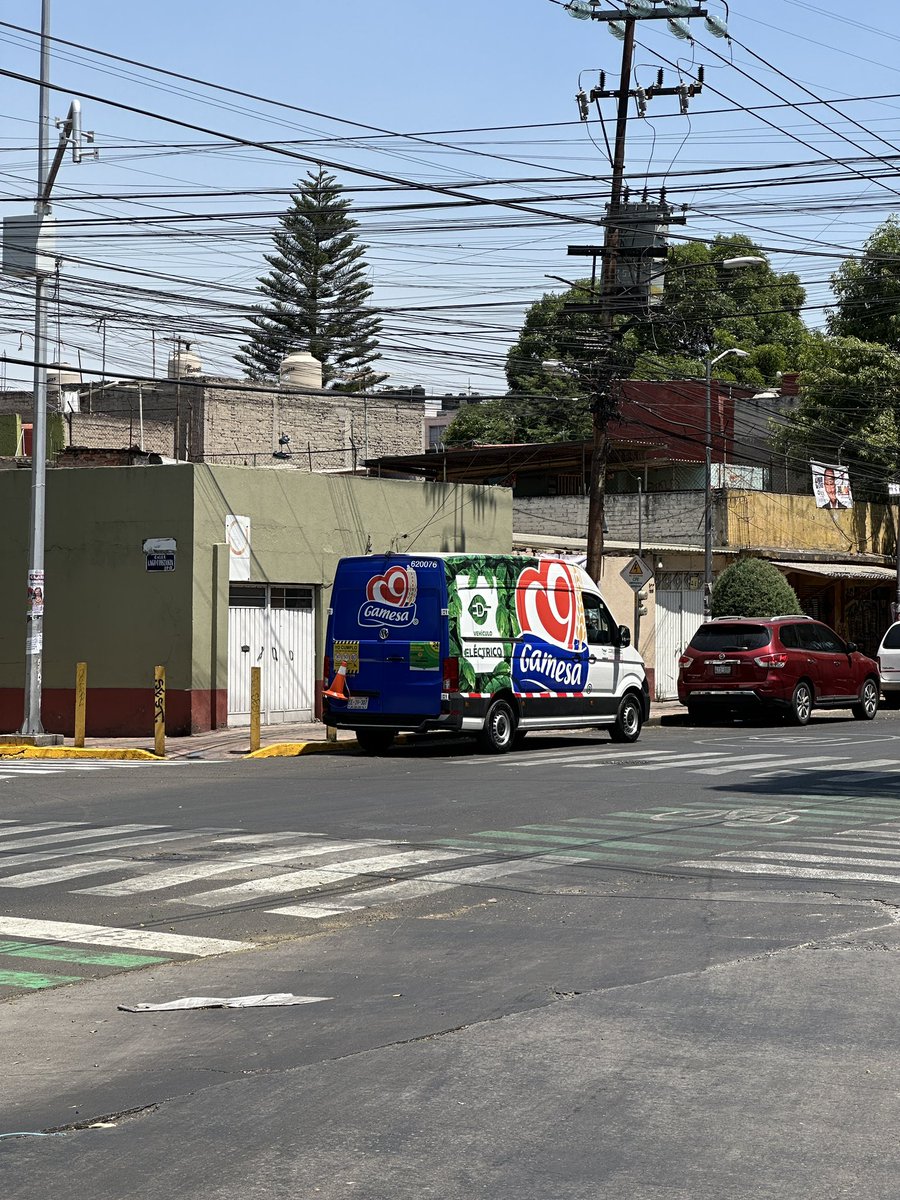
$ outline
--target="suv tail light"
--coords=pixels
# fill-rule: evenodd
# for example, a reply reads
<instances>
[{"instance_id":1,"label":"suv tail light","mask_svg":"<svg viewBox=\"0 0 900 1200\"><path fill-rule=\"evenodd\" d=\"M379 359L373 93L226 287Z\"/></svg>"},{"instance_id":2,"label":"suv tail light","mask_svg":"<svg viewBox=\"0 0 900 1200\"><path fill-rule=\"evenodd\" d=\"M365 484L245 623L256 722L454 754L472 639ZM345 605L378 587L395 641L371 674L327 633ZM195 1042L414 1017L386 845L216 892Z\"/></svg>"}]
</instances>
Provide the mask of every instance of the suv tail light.
<instances>
[{"instance_id":1,"label":"suv tail light","mask_svg":"<svg viewBox=\"0 0 900 1200\"><path fill-rule=\"evenodd\" d=\"M678 664L679 668L687 669L693 662L693 658L687 655L683 655L679 657Z\"/></svg>"},{"instance_id":2,"label":"suv tail light","mask_svg":"<svg viewBox=\"0 0 900 1200\"><path fill-rule=\"evenodd\" d=\"M443 679L442 688L444 692L458 692L459 688L459 659L456 657L448 657L443 660Z\"/></svg>"},{"instance_id":3,"label":"suv tail light","mask_svg":"<svg viewBox=\"0 0 900 1200\"><path fill-rule=\"evenodd\" d=\"M784 653L769 653L755 657L753 661L757 666L773 669L780 669L785 667L789 660L789 656Z\"/></svg>"}]
</instances>

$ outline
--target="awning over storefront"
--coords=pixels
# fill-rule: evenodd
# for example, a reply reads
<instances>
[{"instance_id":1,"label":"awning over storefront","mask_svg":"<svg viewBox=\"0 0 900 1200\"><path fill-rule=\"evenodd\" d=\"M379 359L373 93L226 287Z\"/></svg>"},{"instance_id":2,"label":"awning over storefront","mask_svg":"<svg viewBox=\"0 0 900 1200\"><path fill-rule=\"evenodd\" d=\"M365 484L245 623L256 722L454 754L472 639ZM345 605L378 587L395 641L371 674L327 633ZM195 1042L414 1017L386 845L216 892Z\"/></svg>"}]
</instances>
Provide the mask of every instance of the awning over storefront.
<instances>
[{"instance_id":1,"label":"awning over storefront","mask_svg":"<svg viewBox=\"0 0 900 1200\"><path fill-rule=\"evenodd\" d=\"M838 580L842 579L851 581L881 583L893 583L896 579L896 571L890 568L876 565L836 563L832 564L805 562L785 562L779 561L774 564L783 570Z\"/></svg>"}]
</instances>

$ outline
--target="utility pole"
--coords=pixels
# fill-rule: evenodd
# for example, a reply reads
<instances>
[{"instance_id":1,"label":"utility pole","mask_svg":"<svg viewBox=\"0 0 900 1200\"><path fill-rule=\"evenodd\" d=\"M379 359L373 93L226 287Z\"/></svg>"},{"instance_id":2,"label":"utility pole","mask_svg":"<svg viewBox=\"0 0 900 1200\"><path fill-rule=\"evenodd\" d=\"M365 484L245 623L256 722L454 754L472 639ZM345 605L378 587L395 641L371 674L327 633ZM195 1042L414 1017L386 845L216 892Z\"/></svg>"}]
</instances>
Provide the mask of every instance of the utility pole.
<instances>
[{"instance_id":1,"label":"utility pole","mask_svg":"<svg viewBox=\"0 0 900 1200\"><path fill-rule=\"evenodd\" d=\"M570 312L594 312L607 343L600 352L607 354L607 365L591 372L592 396L592 441L587 538L587 571L592 578L600 581L603 557L605 482L608 453L608 425L617 408L614 386L616 374L613 352L616 333L615 313L626 311L613 300L618 290L618 268L623 217L622 210L629 100L635 98L639 117L644 115L647 100L659 94L679 95L683 113L689 98L701 91L702 82L664 89L660 72L655 86L631 89L637 21L666 19L670 31L685 40L692 40L689 27L682 18L707 17L706 9L688 0L625 0L625 9L600 9L601 0L570 0L565 9L576 19L603 21L612 33L623 42L618 90L606 91L604 73L589 98L583 91L576 96L582 120L588 120L590 102L615 96L617 103L615 135L611 159L610 197L603 246L569 246L569 253L593 257L592 290L596 279L596 257L601 256L602 267L599 296L590 303L567 306Z\"/></svg>"},{"instance_id":2,"label":"utility pole","mask_svg":"<svg viewBox=\"0 0 900 1200\"><path fill-rule=\"evenodd\" d=\"M26 737L44 737L41 714L44 603L45 599L44 557L45 553L47 426L47 309L44 291L46 279L55 269L51 261L39 253L43 228L51 213L50 194L67 147L71 140L74 162L83 160L82 139L93 142L93 134L82 134L80 103L73 100L66 119L58 123L61 130L59 142L52 164L49 157L50 0L42 0L37 175L37 183L31 268L35 281L32 471L28 581L28 607L26 619L24 717L21 733ZM6 265L7 240L4 236L4 269Z\"/></svg>"}]
</instances>

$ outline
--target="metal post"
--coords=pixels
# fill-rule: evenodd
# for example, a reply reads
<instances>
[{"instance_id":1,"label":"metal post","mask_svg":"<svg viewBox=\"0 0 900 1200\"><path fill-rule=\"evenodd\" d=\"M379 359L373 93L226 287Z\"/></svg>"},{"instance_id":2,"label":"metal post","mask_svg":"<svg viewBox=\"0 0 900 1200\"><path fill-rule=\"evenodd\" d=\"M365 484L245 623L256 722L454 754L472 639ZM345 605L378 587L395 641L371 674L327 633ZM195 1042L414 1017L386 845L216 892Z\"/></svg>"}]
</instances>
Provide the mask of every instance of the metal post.
<instances>
[{"instance_id":1,"label":"metal post","mask_svg":"<svg viewBox=\"0 0 900 1200\"><path fill-rule=\"evenodd\" d=\"M79 661L76 665L75 710L74 743L75 747L85 747L86 715L87 663Z\"/></svg>"},{"instance_id":2,"label":"metal post","mask_svg":"<svg viewBox=\"0 0 900 1200\"><path fill-rule=\"evenodd\" d=\"M711 595L713 575L712 484L712 454L711 389L712 367L711 355L707 354L706 361L705 414L705 480L704 521L704 585L703 606L704 618L708 620L711 612Z\"/></svg>"},{"instance_id":3,"label":"metal post","mask_svg":"<svg viewBox=\"0 0 900 1200\"><path fill-rule=\"evenodd\" d=\"M25 651L25 675L23 736L37 736L44 733L41 717L44 582L45 506L47 435L46 308L43 290L44 279L36 256L34 344L32 471L28 581L29 608L27 615ZM49 211L50 206L45 197L45 188L49 173L49 146L50 0L42 0L38 144L36 216L39 236L41 220Z\"/></svg>"},{"instance_id":4,"label":"metal post","mask_svg":"<svg viewBox=\"0 0 900 1200\"><path fill-rule=\"evenodd\" d=\"M165 757L166 715L166 690L165 667L159 665L155 667L154 678L154 751L160 757Z\"/></svg>"},{"instance_id":5,"label":"metal post","mask_svg":"<svg viewBox=\"0 0 900 1200\"><path fill-rule=\"evenodd\" d=\"M250 752L260 750L261 738L261 668L254 665L251 669L250 688Z\"/></svg>"},{"instance_id":6,"label":"metal post","mask_svg":"<svg viewBox=\"0 0 900 1200\"><path fill-rule=\"evenodd\" d=\"M900 620L900 496L898 496L897 507L897 515L895 523L896 565L897 572L896 591L894 610L894 620Z\"/></svg>"}]
</instances>

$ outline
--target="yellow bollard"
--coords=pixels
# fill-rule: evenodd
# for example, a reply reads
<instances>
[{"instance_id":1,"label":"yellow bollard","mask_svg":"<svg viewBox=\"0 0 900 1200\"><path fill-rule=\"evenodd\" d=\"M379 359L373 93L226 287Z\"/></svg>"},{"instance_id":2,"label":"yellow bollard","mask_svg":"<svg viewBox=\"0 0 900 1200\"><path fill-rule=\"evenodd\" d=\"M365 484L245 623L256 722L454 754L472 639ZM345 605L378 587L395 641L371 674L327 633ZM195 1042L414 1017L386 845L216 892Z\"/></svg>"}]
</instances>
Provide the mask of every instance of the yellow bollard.
<instances>
[{"instance_id":1,"label":"yellow bollard","mask_svg":"<svg viewBox=\"0 0 900 1200\"><path fill-rule=\"evenodd\" d=\"M255 665L251 670L250 693L250 752L260 750L261 739L260 720L261 694L261 668Z\"/></svg>"},{"instance_id":2,"label":"yellow bollard","mask_svg":"<svg viewBox=\"0 0 900 1200\"><path fill-rule=\"evenodd\" d=\"M85 747L86 709L87 663L79 662L76 666L74 747Z\"/></svg>"},{"instance_id":3,"label":"yellow bollard","mask_svg":"<svg viewBox=\"0 0 900 1200\"><path fill-rule=\"evenodd\" d=\"M160 757L165 757L166 711L166 696L165 667L156 665L154 679L154 745L155 753Z\"/></svg>"}]
</instances>

